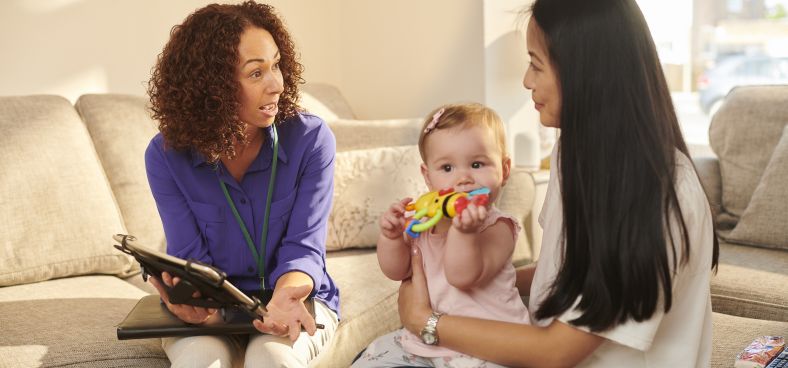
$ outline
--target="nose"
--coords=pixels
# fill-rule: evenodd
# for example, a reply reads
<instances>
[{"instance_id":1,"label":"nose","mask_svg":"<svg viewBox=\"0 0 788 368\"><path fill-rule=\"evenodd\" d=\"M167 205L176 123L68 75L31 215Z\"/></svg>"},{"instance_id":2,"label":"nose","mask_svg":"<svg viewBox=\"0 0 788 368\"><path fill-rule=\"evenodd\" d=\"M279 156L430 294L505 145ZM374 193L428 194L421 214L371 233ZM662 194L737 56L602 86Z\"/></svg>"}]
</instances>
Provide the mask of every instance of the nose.
<instances>
[{"instance_id":1,"label":"nose","mask_svg":"<svg viewBox=\"0 0 788 368\"><path fill-rule=\"evenodd\" d=\"M458 174L457 186L469 185L474 183L474 180L470 170L464 169L466 170L461 170Z\"/></svg>"},{"instance_id":2,"label":"nose","mask_svg":"<svg viewBox=\"0 0 788 368\"><path fill-rule=\"evenodd\" d=\"M531 69L529 66L526 71L523 78L523 87L529 90L533 90L534 86L534 83L532 75Z\"/></svg>"},{"instance_id":3,"label":"nose","mask_svg":"<svg viewBox=\"0 0 788 368\"><path fill-rule=\"evenodd\" d=\"M265 84L265 91L269 94L281 94L284 89L284 84L283 77L281 73L268 73L268 77Z\"/></svg>"}]
</instances>

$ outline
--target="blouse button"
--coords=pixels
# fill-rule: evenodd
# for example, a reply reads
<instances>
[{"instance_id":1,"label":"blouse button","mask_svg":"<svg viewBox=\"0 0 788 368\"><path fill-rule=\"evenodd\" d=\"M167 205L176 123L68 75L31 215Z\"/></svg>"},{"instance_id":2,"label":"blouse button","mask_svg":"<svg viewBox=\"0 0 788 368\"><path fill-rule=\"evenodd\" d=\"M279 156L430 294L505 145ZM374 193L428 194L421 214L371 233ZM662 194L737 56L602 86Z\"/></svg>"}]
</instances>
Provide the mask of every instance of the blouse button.
<instances>
[{"instance_id":1,"label":"blouse button","mask_svg":"<svg viewBox=\"0 0 788 368\"><path fill-rule=\"evenodd\" d=\"M254 272L254 268L250 266L250 267L247 268L247 271L251 273Z\"/></svg>"},{"instance_id":2,"label":"blouse button","mask_svg":"<svg viewBox=\"0 0 788 368\"><path fill-rule=\"evenodd\" d=\"M240 201L241 204L246 204L246 202L247 202L245 198L241 198Z\"/></svg>"}]
</instances>

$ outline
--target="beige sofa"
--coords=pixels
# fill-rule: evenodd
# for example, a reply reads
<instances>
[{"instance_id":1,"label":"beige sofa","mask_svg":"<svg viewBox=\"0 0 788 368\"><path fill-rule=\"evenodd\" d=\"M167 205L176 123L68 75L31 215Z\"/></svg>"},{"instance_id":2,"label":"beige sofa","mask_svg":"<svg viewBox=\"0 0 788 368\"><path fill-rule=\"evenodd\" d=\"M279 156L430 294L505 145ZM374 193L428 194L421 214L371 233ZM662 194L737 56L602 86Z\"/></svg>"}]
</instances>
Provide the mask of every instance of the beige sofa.
<instances>
[{"instance_id":1,"label":"beige sofa","mask_svg":"<svg viewBox=\"0 0 788 368\"><path fill-rule=\"evenodd\" d=\"M0 97L0 146L4 155L0 165L0 359L0 367L165 367L169 365L157 339L117 341L114 328L140 298L153 290L141 280L136 263L112 247L112 233L133 233L147 245L164 249L164 238L155 205L150 194L144 170L143 153L157 126L149 117L143 96L107 95L84 95L73 105L59 96ZM344 367L375 337L400 327L395 303L398 284L385 278L379 269L373 248L377 215L398 196L419 194L424 188L418 169L419 157L415 145L419 120L359 121L336 89L326 85L305 85L302 105L329 122L337 138L334 208L329 219L327 269L340 287L343 318L331 346L311 365L317 367ZM533 203L533 182L527 172L516 169L504 192L500 206L524 221ZM520 236L515 257L521 263L530 260L531 250L525 235Z\"/></svg>"},{"instance_id":2,"label":"beige sofa","mask_svg":"<svg viewBox=\"0 0 788 368\"><path fill-rule=\"evenodd\" d=\"M706 157L693 157L712 205L720 239L720 263L717 275L713 278L711 287L714 316L714 345L713 367L731 367L737 354L756 337L762 335L776 335L788 337L788 184L788 97L788 86L753 86L734 88L712 120L710 130L710 143L715 155Z\"/></svg>"},{"instance_id":3,"label":"beige sofa","mask_svg":"<svg viewBox=\"0 0 788 368\"><path fill-rule=\"evenodd\" d=\"M142 153L155 130L142 97L115 95L85 95L73 106L65 99L54 96L0 97L0 145L4 157L0 166L0 367L168 367L158 339L117 341L114 327L140 298L152 290L143 283L132 261L112 248L111 234L118 232L134 233L149 245L163 247L164 237L145 177ZM397 283L387 280L379 270L372 248L375 234L374 220L381 208L397 195L412 195L423 188L416 167L419 155L412 145L418 134L417 120L358 121L336 88L326 85L306 85L302 104L330 123L338 142L335 204L330 219L328 269L341 288L342 323L331 346L312 366L321 367L344 367L374 337L400 327L396 311ZM788 251L732 243L727 237L721 246L721 265L712 285L714 316L714 367L731 367L735 354L759 334L788 334ZM730 213L726 213L725 190L739 192L735 181L726 185L726 174L757 178L750 190L755 191L773 153L760 153L754 173L738 173L725 163L732 149L775 151L780 133L773 127L788 122L788 86L735 90L712 124L712 143L719 157L694 158L725 235L732 229ZM528 224L533 214L524 209L541 207L533 202L534 183L529 173L516 169L499 205ZM527 263L533 253L528 239L539 238L538 229L532 229L536 234L521 234L514 260ZM742 137L739 131L728 131L729 126L734 123L772 127L760 136ZM788 222L777 223L764 233L784 242ZM778 221L785 221L785 212L768 215ZM787 195L783 184L777 194ZM773 202L788 203L784 196Z\"/></svg>"}]
</instances>

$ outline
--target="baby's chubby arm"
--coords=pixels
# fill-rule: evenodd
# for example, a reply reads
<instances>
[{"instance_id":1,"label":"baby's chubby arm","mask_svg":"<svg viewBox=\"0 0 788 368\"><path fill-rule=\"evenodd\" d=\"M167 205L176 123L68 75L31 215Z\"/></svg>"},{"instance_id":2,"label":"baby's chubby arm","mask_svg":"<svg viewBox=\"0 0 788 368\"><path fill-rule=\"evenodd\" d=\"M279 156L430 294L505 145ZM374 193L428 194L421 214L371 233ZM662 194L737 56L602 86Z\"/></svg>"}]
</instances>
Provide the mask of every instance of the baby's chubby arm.
<instances>
[{"instance_id":1,"label":"baby's chubby arm","mask_svg":"<svg viewBox=\"0 0 788 368\"><path fill-rule=\"evenodd\" d=\"M511 261L511 257L515 244L511 226L507 221L499 221L481 232L477 232L479 228L484 222L488 214L487 208L470 204L461 214L453 219L451 228L449 229L443 259L447 280L452 286L465 290L485 284L501 271L506 264Z\"/></svg>"},{"instance_id":2,"label":"baby's chubby arm","mask_svg":"<svg viewBox=\"0 0 788 368\"><path fill-rule=\"evenodd\" d=\"M405 222L405 213L407 204L411 202L413 198L405 198L392 204L387 211L382 214L379 221L380 233L377 243L377 255L380 267L384 274L389 278L396 281L400 281L405 279L410 276L410 247L405 240L403 233Z\"/></svg>"}]
</instances>

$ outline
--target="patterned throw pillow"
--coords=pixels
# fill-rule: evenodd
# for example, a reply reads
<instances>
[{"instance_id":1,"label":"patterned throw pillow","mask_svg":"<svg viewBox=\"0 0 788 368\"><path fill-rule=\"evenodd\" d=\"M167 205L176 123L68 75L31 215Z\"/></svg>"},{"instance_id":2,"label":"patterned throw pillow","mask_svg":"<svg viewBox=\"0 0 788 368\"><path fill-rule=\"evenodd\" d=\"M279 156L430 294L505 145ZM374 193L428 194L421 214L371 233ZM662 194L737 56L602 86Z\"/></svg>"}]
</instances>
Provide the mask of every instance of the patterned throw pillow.
<instances>
[{"instance_id":1,"label":"patterned throw pillow","mask_svg":"<svg viewBox=\"0 0 788 368\"><path fill-rule=\"evenodd\" d=\"M327 251L351 248L375 247L379 232L378 220L381 214L394 202L405 197L416 197L426 192L427 188L420 173L421 159L416 145L410 146L388 147L340 152L336 154L335 167L335 184L332 210L329 220Z\"/></svg>"}]
</instances>

